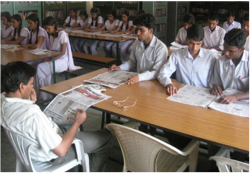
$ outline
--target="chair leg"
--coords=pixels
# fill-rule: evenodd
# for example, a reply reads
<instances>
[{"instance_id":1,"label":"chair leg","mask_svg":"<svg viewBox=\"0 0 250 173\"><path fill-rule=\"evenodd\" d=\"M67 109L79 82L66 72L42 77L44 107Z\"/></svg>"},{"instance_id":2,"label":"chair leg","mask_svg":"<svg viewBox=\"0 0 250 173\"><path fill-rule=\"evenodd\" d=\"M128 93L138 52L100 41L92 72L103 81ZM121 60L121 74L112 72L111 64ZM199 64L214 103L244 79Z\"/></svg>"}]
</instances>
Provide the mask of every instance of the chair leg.
<instances>
[{"instance_id":1,"label":"chair leg","mask_svg":"<svg viewBox=\"0 0 250 173\"><path fill-rule=\"evenodd\" d=\"M22 172L23 165L22 164L22 163L19 159L17 155L16 156L16 172Z\"/></svg>"},{"instance_id":2,"label":"chair leg","mask_svg":"<svg viewBox=\"0 0 250 173\"><path fill-rule=\"evenodd\" d=\"M198 156L199 144L189 155L189 172L196 172L197 162Z\"/></svg>"},{"instance_id":3,"label":"chair leg","mask_svg":"<svg viewBox=\"0 0 250 173\"><path fill-rule=\"evenodd\" d=\"M104 127L104 122L105 124L104 120L105 122L105 117L106 113L104 112L102 112L102 116L101 129L105 128Z\"/></svg>"},{"instance_id":4,"label":"chair leg","mask_svg":"<svg viewBox=\"0 0 250 173\"><path fill-rule=\"evenodd\" d=\"M89 159L88 154L85 153L83 157L84 157L82 161L82 164L83 172L90 172Z\"/></svg>"},{"instance_id":5,"label":"chair leg","mask_svg":"<svg viewBox=\"0 0 250 173\"><path fill-rule=\"evenodd\" d=\"M111 122L111 114L107 113L106 114L106 124L112 123Z\"/></svg>"},{"instance_id":6,"label":"chair leg","mask_svg":"<svg viewBox=\"0 0 250 173\"><path fill-rule=\"evenodd\" d=\"M66 72L66 77L65 75L66 78L64 79L68 80L69 78L69 74L70 73Z\"/></svg>"}]
</instances>

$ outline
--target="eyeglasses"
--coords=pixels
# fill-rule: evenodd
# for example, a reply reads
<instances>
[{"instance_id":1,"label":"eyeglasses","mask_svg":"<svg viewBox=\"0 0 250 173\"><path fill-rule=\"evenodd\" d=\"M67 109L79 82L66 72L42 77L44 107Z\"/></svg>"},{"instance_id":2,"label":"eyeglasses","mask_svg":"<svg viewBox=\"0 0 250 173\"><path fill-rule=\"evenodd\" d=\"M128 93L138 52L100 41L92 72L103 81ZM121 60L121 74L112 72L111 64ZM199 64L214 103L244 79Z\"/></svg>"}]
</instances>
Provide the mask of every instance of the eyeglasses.
<instances>
[{"instance_id":1,"label":"eyeglasses","mask_svg":"<svg viewBox=\"0 0 250 173\"><path fill-rule=\"evenodd\" d=\"M119 101L113 101L113 104L118 107L123 109L124 111L128 109L126 108L132 107L136 105L137 100L135 100L134 104L129 106L124 106L122 103L128 100L129 97L128 96L125 100Z\"/></svg>"}]
</instances>

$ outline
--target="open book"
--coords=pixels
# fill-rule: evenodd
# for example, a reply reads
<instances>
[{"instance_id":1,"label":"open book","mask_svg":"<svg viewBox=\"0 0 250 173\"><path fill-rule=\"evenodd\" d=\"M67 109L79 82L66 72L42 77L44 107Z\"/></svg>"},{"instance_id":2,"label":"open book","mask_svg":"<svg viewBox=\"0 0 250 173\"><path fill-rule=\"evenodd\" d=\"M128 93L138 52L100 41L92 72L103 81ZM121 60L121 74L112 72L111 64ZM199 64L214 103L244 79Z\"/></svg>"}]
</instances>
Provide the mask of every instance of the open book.
<instances>
[{"instance_id":1,"label":"open book","mask_svg":"<svg viewBox=\"0 0 250 173\"><path fill-rule=\"evenodd\" d=\"M229 104L219 103L218 101L220 97L216 97L216 96L210 94L208 88L203 88L195 86L187 85L185 85L185 86L178 90L178 94L176 94L167 98L169 100L185 104L202 107L204 108L208 108L227 113L244 117L249 117L249 100L245 100L237 101L233 103ZM234 89L229 89L229 88L224 91L224 95L232 95L238 93L243 93L239 91Z\"/></svg>"},{"instance_id":2,"label":"open book","mask_svg":"<svg viewBox=\"0 0 250 173\"><path fill-rule=\"evenodd\" d=\"M138 73L123 71L114 71L110 72L106 72L102 74L98 75L97 76L93 78L88 80L84 80L85 83L90 83L99 84L108 87L112 88L116 88L121 85L125 83L131 75L137 74Z\"/></svg>"},{"instance_id":3,"label":"open book","mask_svg":"<svg viewBox=\"0 0 250 173\"><path fill-rule=\"evenodd\" d=\"M106 100L111 97L101 93L101 91L105 91L107 90L103 87L99 85L91 84L93 85L80 85L73 88L57 95L45 109L44 112L47 116L52 118L55 123L59 125L69 125L73 124L75 119L75 115L77 111L77 109L82 109L86 111L89 107L102 101Z\"/></svg>"}]
</instances>

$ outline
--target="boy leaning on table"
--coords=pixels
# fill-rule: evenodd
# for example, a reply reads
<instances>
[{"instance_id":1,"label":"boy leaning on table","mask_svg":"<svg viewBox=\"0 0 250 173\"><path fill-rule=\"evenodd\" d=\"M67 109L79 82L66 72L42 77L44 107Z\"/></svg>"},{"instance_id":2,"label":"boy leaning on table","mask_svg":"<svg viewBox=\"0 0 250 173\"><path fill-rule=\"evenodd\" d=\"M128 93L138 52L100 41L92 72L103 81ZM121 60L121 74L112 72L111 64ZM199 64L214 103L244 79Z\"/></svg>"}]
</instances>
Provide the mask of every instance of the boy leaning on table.
<instances>
[{"instance_id":1,"label":"boy leaning on table","mask_svg":"<svg viewBox=\"0 0 250 173\"><path fill-rule=\"evenodd\" d=\"M243 49L246 41L246 35L243 29L232 29L225 35L224 40L224 55L217 60L215 64L213 76L211 82L212 88L210 91L211 94L218 96L222 96L219 101L222 103L232 103L238 100L249 99L249 52ZM223 90L228 88L232 88L243 92L245 93L231 95L229 96L223 95Z\"/></svg>"}]
</instances>

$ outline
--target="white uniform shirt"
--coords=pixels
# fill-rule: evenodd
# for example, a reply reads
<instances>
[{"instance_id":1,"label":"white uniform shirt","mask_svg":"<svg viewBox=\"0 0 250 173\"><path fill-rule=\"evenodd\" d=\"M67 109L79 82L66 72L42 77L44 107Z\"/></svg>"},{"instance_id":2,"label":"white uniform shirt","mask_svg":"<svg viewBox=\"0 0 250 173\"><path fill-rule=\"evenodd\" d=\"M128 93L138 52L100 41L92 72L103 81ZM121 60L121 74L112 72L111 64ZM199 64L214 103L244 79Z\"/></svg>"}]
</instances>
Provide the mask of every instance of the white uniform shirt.
<instances>
[{"instance_id":1,"label":"white uniform shirt","mask_svg":"<svg viewBox=\"0 0 250 173\"><path fill-rule=\"evenodd\" d=\"M31 33L30 31L29 35L28 40L30 40L31 34L32 34L31 44L36 44L36 39L38 42L38 39L41 35L42 37L43 35L44 39L42 46L41 45L40 49L49 49L47 50L51 49L47 46L47 41L49 41L48 35L45 29L39 26L38 38L37 37L37 31ZM28 42L29 45L29 41Z\"/></svg>"},{"instance_id":2,"label":"white uniform shirt","mask_svg":"<svg viewBox=\"0 0 250 173\"><path fill-rule=\"evenodd\" d=\"M205 26L207 27L204 27L204 35L205 33L204 45L208 47L215 47L220 46L218 47L222 50L224 50L224 45L223 47L224 42L225 30L219 26L216 26L215 30L212 33L211 30L210 31L209 26Z\"/></svg>"},{"instance_id":3,"label":"white uniform shirt","mask_svg":"<svg viewBox=\"0 0 250 173\"><path fill-rule=\"evenodd\" d=\"M44 162L59 157L54 154L51 150L57 147L61 143L62 139L62 133L58 126L49 118L43 113L39 107L30 100L23 99L17 98L8 98L2 93L2 106L1 125L5 128L16 133L21 134L27 137L36 141L41 148L39 149L31 150L31 158L35 160Z\"/></svg>"},{"instance_id":4,"label":"white uniform shirt","mask_svg":"<svg viewBox=\"0 0 250 173\"><path fill-rule=\"evenodd\" d=\"M61 44L66 43L68 43L68 36L66 32L65 31L61 31L57 34L59 35L55 38L51 35L50 36L50 40L51 50L58 51L60 52L61 50ZM68 61L68 52L66 48L65 54L61 57L58 59L62 60L62 59L66 61Z\"/></svg>"},{"instance_id":5,"label":"white uniform shirt","mask_svg":"<svg viewBox=\"0 0 250 173\"><path fill-rule=\"evenodd\" d=\"M77 23L80 24L81 27L86 26L86 25L88 22L89 18L85 19L84 21L80 18L78 18Z\"/></svg>"},{"instance_id":6,"label":"white uniform shirt","mask_svg":"<svg viewBox=\"0 0 250 173\"><path fill-rule=\"evenodd\" d=\"M124 70L135 71L139 73L139 79L140 81L149 80L155 79L162 65L166 63L168 55L168 50L165 44L156 37L154 35L153 38L147 48L145 50L144 44L143 42L136 39L134 43L133 42L133 47L130 55L130 59L126 62L119 66L121 70Z\"/></svg>"},{"instance_id":7,"label":"white uniform shirt","mask_svg":"<svg viewBox=\"0 0 250 173\"><path fill-rule=\"evenodd\" d=\"M182 44L185 44L186 42L187 32L183 26L182 28L180 28L175 39L177 41Z\"/></svg>"},{"instance_id":8,"label":"white uniform shirt","mask_svg":"<svg viewBox=\"0 0 250 173\"><path fill-rule=\"evenodd\" d=\"M12 25L6 29L6 26L2 27L1 30L1 38L4 39L10 36L10 35L14 29Z\"/></svg>"},{"instance_id":9,"label":"white uniform shirt","mask_svg":"<svg viewBox=\"0 0 250 173\"><path fill-rule=\"evenodd\" d=\"M70 16L68 16L65 21L68 25L69 21L70 21L70 27L72 27L75 23L78 19L79 17L77 19L77 20L76 20L72 18L71 17L71 22L70 20Z\"/></svg>"},{"instance_id":10,"label":"white uniform shirt","mask_svg":"<svg viewBox=\"0 0 250 173\"><path fill-rule=\"evenodd\" d=\"M88 21L88 22L90 25L90 29L97 29L99 23L100 24L101 22L102 26L104 22L102 17L100 16L98 16L97 22L97 26L96 24L96 20L94 20L92 25L91 26L92 20L91 16Z\"/></svg>"},{"instance_id":11,"label":"white uniform shirt","mask_svg":"<svg viewBox=\"0 0 250 173\"><path fill-rule=\"evenodd\" d=\"M29 31L26 27L22 27L20 34L20 36L26 37L25 38L21 43L21 45L27 44L28 34L29 36ZM19 37L18 36L18 31L16 31L16 35L14 36L15 29L14 29L11 34L14 38L16 41Z\"/></svg>"},{"instance_id":12,"label":"white uniform shirt","mask_svg":"<svg viewBox=\"0 0 250 173\"><path fill-rule=\"evenodd\" d=\"M120 28L122 25L121 31L126 31L127 30L126 27L125 23L122 27L123 21L120 21L119 24ZM130 20L128 23L128 28L131 26L135 26L133 25L133 21Z\"/></svg>"},{"instance_id":13,"label":"white uniform shirt","mask_svg":"<svg viewBox=\"0 0 250 173\"><path fill-rule=\"evenodd\" d=\"M118 26L119 20L117 19L111 24L109 20L106 20L105 25L105 26L107 30L111 30L116 26Z\"/></svg>"},{"instance_id":14,"label":"white uniform shirt","mask_svg":"<svg viewBox=\"0 0 250 173\"><path fill-rule=\"evenodd\" d=\"M214 65L218 57L215 54L208 50L201 48L200 49L199 53L195 59L193 58L188 49L189 48L184 48L186 49L180 49L173 52L168 61L161 69L157 77L160 83L165 87L169 84L172 83L170 77L176 70L176 80L180 83L196 86L207 88L209 87L209 83L212 75Z\"/></svg>"},{"instance_id":15,"label":"white uniform shirt","mask_svg":"<svg viewBox=\"0 0 250 173\"><path fill-rule=\"evenodd\" d=\"M249 36L247 36L245 45L244 46L245 50L249 51Z\"/></svg>"},{"instance_id":16,"label":"white uniform shirt","mask_svg":"<svg viewBox=\"0 0 250 173\"><path fill-rule=\"evenodd\" d=\"M237 66L236 67L231 59L227 59L225 55L221 57L217 60L214 68L214 72L213 79L211 82L212 85L217 84L221 86L223 90L227 89L228 88L236 89L244 92L249 91L249 52L244 50L241 60Z\"/></svg>"},{"instance_id":17,"label":"white uniform shirt","mask_svg":"<svg viewBox=\"0 0 250 173\"><path fill-rule=\"evenodd\" d=\"M223 23L223 29L225 29L226 33L234 28L241 29L241 23L237 22L238 21L233 21L231 25L229 25L227 21Z\"/></svg>"}]
</instances>

